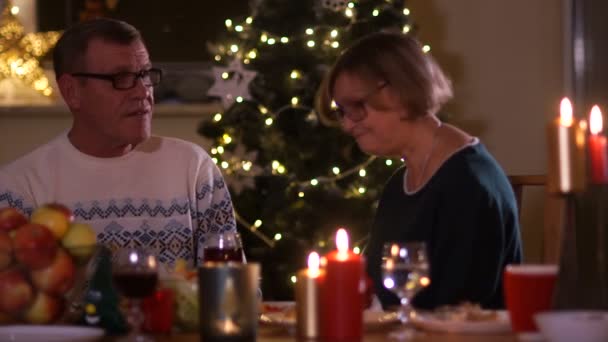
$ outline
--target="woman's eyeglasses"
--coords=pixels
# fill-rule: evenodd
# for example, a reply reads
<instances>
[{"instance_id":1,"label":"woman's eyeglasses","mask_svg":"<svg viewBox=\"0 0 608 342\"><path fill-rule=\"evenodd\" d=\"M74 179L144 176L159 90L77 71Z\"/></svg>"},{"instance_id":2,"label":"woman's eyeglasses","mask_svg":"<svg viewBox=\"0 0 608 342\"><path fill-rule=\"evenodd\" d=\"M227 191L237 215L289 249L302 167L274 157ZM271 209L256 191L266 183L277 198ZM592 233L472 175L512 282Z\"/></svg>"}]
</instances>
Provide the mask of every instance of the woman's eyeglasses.
<instances>
[{"instance_id":1,"label":"woman's eyeglasses","mask_svg":"<svg viewBox=\"0 0 608 342\"><path fill-rule=\"evenodd\" d=\"M335 117L338 121L342 121L346 118L354 122L359 122L366 118L367 115L366 106L372 96L389 84L387 82L383 82L364 96L360 100L356 101L346 104L340 104L334 101L335 107L334 113Z\"/></svg>"}]
</instances>

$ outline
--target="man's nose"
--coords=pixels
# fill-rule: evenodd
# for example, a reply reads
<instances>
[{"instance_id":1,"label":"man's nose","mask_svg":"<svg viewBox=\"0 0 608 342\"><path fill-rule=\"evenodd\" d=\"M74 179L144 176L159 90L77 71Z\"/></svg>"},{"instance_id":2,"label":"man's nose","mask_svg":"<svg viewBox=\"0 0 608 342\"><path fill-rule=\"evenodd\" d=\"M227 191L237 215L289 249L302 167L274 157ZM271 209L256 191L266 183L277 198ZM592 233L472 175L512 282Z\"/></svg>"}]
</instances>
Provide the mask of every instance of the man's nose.
<instances>
[{"instance_id":1,"label":"man's nose","mask_svg":"<svg viewBox=\"0 0 608 342\"><path fill-rule=\"evenodd\" d=\"M134 86L133 90L136 96L144 98L149 96L153 90L153 86L146 85L146 83L143 78L139 77L136 80L135 88Z\"/></svg>"}]
</instances>

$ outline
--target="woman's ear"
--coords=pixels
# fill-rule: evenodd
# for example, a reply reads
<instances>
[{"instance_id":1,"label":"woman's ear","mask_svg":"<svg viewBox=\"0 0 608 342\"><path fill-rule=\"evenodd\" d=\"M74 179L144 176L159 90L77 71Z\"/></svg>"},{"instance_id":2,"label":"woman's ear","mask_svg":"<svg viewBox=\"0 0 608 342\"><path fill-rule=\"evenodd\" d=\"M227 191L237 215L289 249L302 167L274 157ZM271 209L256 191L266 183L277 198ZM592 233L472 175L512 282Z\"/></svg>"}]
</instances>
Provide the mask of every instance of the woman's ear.
<instances>
[{"instance_id":1,"label":"woman's ear","mask_svg":"<svg viewBox=\"0 0 608 342\"><path fill-rule=\"evenodd\" d=\"M79 109L81 100L80 97L80 87L79 80L68 74L63 74L57 81L61 94L63 98L70 110L74 111Z\"/></svg>"}]
</instances>

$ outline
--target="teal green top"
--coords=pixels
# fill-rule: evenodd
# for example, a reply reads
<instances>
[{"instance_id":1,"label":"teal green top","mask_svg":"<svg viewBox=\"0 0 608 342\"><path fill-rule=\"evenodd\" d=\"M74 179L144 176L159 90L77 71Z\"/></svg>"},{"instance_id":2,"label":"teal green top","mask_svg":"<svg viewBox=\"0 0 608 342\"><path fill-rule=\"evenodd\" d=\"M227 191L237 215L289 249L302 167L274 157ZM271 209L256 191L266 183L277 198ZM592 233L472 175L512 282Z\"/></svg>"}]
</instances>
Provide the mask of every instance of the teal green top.
<instances>
[{"instance_id":1,"label":"teal green top","mask_svg":"<svg viewBox=\"0 0 608 342\"><path fill-rule=\"evenodd\" d=\"M475 142L452 155L422 188L413 193L406 193L404 186L405 168L400 168L388 181L381 197L366 252L368 273L373 280L375 291L384 307L398 304L397 296L383 287L381 269L382 245L390 241L426 241L429 253L431 284L420 292L413 300L414 307L430 309L443 305L453 305L465 301L477 303L487 308L503 308L502 276L504 267L510 263L521 263L522 249L516 200L508 179L500 166L481 143Z\"/></svg>"}]
</instances>

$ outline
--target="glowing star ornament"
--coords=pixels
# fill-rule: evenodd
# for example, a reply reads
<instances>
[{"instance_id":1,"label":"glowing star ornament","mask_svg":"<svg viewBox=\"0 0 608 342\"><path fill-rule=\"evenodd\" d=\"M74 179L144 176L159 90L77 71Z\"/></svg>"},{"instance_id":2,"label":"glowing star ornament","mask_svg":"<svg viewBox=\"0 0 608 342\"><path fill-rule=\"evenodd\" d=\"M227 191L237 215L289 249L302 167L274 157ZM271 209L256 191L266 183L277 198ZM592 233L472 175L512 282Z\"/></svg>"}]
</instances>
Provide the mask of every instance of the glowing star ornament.
<instances>
[{"instance_id":1,"label":"glowing star ornament","mask_svg":"<svg viewBox=\"0 0 608 342\"><path fill-rule=\"evenodd\" d=\"M242 97L243 99L252 100L249 91L249 83L256 77L257 72L244 69L241 59L234 58L227 67L212 67L215 80L214 85L208 90L208 95L220 97L224 108L227 109L232 105L238 97Z\"/></svg>"},{"instance_id":2,"label":"glowing star ornament","mask_svg":"<svg viewBox=\"0 0 608 342\"><path fill-rule=\"evenodd\" d=\"M25 34L23 25L20 22L13 14L11 1L7 1L1 14L0 19L0 80L18 80L46 96L51 96L53 92L52 88L40 65L39 59L47 53L56 43L60 36L60 32L50 31L51 32L31 33Z\"/></svg>"},{"instance_id":3,"label":"glowing star ornament","mask_svg":"<svg viewBox=\"0 0 608 342\"><path fill-rule=\"evenodd\" d=\"M256 163L258 151L247 151L245 145L239 143L234 150L234 152L226 151L221 158L229 163L229 167L224 170L224 176L232 191L238 195L244 190L249 189L255 189L255 178L263 174L263 168Z\"/></svg>"}]
</instances>

